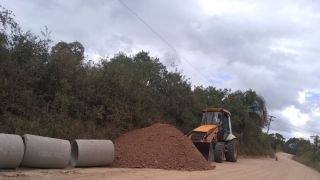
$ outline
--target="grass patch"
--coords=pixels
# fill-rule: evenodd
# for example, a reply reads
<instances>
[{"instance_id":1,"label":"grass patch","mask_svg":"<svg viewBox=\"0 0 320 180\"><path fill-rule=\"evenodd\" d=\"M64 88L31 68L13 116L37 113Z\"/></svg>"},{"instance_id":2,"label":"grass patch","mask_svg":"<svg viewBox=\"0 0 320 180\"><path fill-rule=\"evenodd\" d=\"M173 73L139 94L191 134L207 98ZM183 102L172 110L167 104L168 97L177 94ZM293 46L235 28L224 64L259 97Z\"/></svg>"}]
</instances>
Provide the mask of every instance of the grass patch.
<instances>
[{"instance_id":1,"label":"grass patch","mask_svg":"<svg viewBox=\"0 0 320 180\"><path fill-rule=\"evenodd\" d=\"M320 151L308 151L303 153L295 155L293 158L295 160L299 162L315 169L320 172Z\"/></svg>"}]
</instances>

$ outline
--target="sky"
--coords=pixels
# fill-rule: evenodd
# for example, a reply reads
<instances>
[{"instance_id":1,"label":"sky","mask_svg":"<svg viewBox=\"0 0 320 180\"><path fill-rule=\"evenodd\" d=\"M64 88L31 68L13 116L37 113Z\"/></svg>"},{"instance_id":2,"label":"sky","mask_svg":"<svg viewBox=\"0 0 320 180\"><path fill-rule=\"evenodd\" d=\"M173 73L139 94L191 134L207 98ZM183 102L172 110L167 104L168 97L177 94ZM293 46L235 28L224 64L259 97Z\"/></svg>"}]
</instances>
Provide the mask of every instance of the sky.
<instances>
[{"instance_id":1,"label":"sky","mask_svg":"<svg viewBox=\"0 0 320 180\"><path fill-rule=\"evenodd\" d=\"M13 11L17 21L24 30L29 30L38 34L47 27L54 42L65 41L69 42L78 41L85 46L87 59L97 60L102 57L112 57L115 53L124 52L132 55L142 50L148 51L153 56L157 57L170 69L180 69L193 85L213 86L220 88L230 88L234 90L245 90L252 89L265 98L270 115L276 116L270 127L270 132L278 132L289 138L294 136L308 138L312 135L320 134L320 59L320 47L318 43L320 39L320 2L311 0L284 0L280 1L272 0L191 0L112 0L48 0L0 0L2 6Z\"/></svg>"}]
</instances>

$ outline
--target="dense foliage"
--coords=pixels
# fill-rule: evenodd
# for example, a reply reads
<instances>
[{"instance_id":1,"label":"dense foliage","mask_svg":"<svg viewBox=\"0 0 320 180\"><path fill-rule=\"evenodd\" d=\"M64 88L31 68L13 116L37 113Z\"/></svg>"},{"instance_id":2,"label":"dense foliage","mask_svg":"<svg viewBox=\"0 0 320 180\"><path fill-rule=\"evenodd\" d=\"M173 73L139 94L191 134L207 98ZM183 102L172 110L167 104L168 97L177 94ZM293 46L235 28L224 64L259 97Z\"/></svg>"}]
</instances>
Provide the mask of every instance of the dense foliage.
<instances>
[{"instance_id":1,"label":"dense foliage","mask_svg":"<svg viewBox=\"0 0 320 180\"><path fill-rule=\"evenodd\" d=\"M30 32L23 32L14 20L10 11L2 8L0 15L1 24L0 37L0 132L21 134L28 133L68 139L77 138L114 138L123 133L132 129L148 126L156 122L163 122L173 124L185 133L199 125L202 109L209 106L218 107L223 107L231 111L232 115L233 129L240 139L243 153L252 154L263 154L272 152L271 146L272 142L271 137L261 132L267 121L267 112L264 99L252 90L244 91L232 91L228 89L218 89L212 86L206 87L199 86L193 87L187 79L178 71L171 72L156 58L152 57L146 52L142 51L132 56L120 53L111 58L102 59L99 63L88 60L84 55L85 50L80 42L60 42L52 46L47 31L43 32L43 37L36 36Z\"/></svg>"}]
</instances>

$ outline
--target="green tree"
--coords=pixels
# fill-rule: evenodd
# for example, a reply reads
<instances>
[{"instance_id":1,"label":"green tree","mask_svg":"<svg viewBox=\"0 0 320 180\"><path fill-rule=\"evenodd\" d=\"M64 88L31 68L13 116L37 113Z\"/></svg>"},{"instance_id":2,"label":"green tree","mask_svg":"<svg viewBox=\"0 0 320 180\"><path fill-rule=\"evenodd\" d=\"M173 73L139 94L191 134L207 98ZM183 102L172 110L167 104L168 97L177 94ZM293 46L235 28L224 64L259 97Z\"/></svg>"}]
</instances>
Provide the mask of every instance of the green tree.
<instances>
[{"instance_id":1,"label":"green tree","mask_svg":"<svg viewBox=\"0 0 320 180\"><path fill-rule=\"evenodd\" d=\"M272 146L275 151L278 150L284 150L285 140L285 139L281 134L277 133L274 133L269 135L272 137Z\"/></svg>"}]
</instances>

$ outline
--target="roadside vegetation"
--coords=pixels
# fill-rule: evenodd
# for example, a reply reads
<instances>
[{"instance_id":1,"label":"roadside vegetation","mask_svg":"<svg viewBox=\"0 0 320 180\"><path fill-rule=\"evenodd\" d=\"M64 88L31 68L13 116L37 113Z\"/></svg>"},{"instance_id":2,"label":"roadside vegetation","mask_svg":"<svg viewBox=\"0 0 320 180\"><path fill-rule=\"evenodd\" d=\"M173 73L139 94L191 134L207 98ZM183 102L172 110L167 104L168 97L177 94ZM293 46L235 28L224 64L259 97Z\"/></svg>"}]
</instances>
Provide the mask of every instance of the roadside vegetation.
<instances>
[{"instance_id":1,"label":"roadside vegetation","mask_svg":"<svg viewBox=\"0 0 320 180\"><path fill-rule=\"evenodd\" d=\"M313 143L312 143L308 140L307 140L300 138L292 138L288 140L285 144L285 151L294 155L293 159L306 165L312 167L317 170L320 171L320 149L319 145L320 145L319 137L317 136L316 136Z\"/></svg>"},{"instance_id":2,"label":"roadside vegetation","mask_svg":"<svg viewBox=\"0 0 320 180\"><path fill-rule=\"evenodd\" d=\"M263 133L262 129L267 123L267 111L264 99L253 90L242 91L227 89L220 89L213 87L193 86L180 71L168 71L158 58L150 56L148 52L142 51L133 55L119 53L110 58L103 58L98 62L93 62L85 56L85 50L81 42L60 42L52 44L49 30L45 29L40 37L30 32L24 32L14 20L12 13L4 8L0 8L0 132L20 134L28 133L46 136L69 139L78 138L109 138L113 139L130 130L148 126L157 122L168 123L175 126L185 133L199 125L201 117L201 110L208 106L223 107L231 111L232 115L233 130L240 140L240 150L242 154L255 155L270 155L274 153L274 137Z\"/></svg>"}]
</instances>

